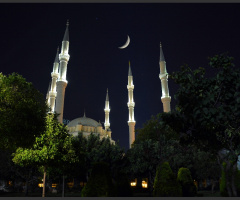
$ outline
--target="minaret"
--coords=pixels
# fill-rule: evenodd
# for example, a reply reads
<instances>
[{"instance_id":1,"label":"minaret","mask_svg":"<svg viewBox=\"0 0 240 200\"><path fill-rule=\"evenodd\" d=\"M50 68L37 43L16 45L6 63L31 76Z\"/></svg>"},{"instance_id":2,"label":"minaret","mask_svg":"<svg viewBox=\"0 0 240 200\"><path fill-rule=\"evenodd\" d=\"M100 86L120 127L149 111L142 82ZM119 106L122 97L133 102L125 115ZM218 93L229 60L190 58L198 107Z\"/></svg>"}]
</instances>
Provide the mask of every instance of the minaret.
<instances>
[{"instance_id":1,"label":"minaret","mask_svg":"<svg viewBox=\"0 0 240 200\"><path fill-rule=\"evenodd\" d=\"M51 82L50 80L49 85L46 97L46 102L49 107L50 105L50 98L49 94L51 87Z\"/></svg>"},{"instance_id":2,"label":"minaret","mask_svg":"<svg viewBox=\"0 0 240 200\"><path fill-rule=\"evenodd\" d=\"M127 105L129 110L129 119L128 123L129 127L129 147L130 149L132 144L135 140L135 125L136 123L134 117L134 109L135 105L133 97L133 91L134 87L133 82L133 78L130 65L130 60L129 62L129 66L128 79L128 83L127 87L128 91L128 101Z\"/></svg>"},{"instance_id":3,"label":"minaret","mask_svg":"<svg viewBox=\"0 0 240 200\"><path fill-rule=\"evenodd\" d=\"M168 82L168 74L166 68L166 64L162 49L162 46L160 42L160 59L159 63L160 67L160 72L159 77L161 81L162 91L162 95L161 100L163 104L163 111L166 112L170 112L171 110L170 106L171 98L169 95Z\"/></svg>"},{"instance_id":4,"label":"minaret","mask_svg":"<svg viewBox=\"0 0 240 200\"><path fill-rule=\"evenodd\" d=\"M69 32L68 30L69 22L67 21L66 29L62 43L61 53L59 55L60 64L59 69L59 77L57 83L57 89L56 108L56 113L61 114L58 116L58 120L61 124L63 120L64 101L66 87L68 82L67 82L66 78L67 70L67 66L70 56L68 53L69 49Z\"/></svg>"},{"instance_id":5,"label":"minaret","mask_svg":"<svg viewBox=\"0 0 240 200\"><path fill-rule=\"evenodd\" d=\"M110 110L109 103L108 88L107 91L105 105L105 110L104 108L105 114L105 123L104 124L106 132L110 126L109 117Z\"/></svg>"},{"instance_id":6,"label":"minaret","mask_svg":"<svg viewBox=\"0 0 240 200\"><path fill-rule=\"evenodd\" d=\"M53 66L53 72L51 74L52 78L51 89L49 93L50 101L49 105L51 110L50 111L52 114L55 110L55 101L57 94L56 89L56 85L59 74L58 75L59 59L58 57L59 49L58 47L57 52Z\"/></svg>"}]
</instances>

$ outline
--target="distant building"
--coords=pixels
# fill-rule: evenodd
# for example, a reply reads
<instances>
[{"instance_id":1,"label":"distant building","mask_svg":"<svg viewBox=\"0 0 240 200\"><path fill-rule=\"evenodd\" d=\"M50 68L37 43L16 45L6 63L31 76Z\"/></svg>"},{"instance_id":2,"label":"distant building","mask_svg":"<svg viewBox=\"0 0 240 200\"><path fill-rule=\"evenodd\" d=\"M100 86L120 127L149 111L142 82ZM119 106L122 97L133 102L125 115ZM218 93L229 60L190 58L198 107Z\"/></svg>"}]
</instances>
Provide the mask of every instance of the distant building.
<instances>
[{"instance_id":1,"label":"distant building","mask_svg":"<svg viewBox=\"0 0 240 200\"><path fill-rule=\"evenodd\" d=\"M115 145L115 141L111 139L111 129L109 128L106 130L104 130L100 122L98 122L90 118L86 117L85 113L84 112L84 116L73 120L68 124L68 127L69 133L73 135L73 136L77 136L80 131L82 133L84 137L86 137L90 136L91 132L94 135L99 135L101 140L102 139L105 138L109 138L111 143Z\"/></svg>"}]
</instances>

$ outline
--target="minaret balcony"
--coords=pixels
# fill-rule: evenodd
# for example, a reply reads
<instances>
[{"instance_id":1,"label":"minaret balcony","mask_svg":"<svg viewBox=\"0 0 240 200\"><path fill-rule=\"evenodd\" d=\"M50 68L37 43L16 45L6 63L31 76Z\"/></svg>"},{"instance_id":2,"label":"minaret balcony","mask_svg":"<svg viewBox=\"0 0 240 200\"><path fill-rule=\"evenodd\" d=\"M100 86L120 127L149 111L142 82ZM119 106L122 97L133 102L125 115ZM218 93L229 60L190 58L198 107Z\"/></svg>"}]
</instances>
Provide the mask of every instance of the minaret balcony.
<instances>
[{"instance_id":1,"label":"minaret balcony","mask_svg":"<svg viewBox=\"0 0 240 200\"><path fill-rule=\"evenodd\" d=\"M66 79L60 78L56 81L59 83L60 82L64 82L66 85L68 82Z\"/></svg>"},{"instance_id":2,"label":"minaret balcony","mask_svg":"<svg viewBox=\"0 0 240 200\"><path fill-rule=\"evenodd\" d=\"M130 90L130 89L133 90L134 89L134 85L127 85L127 89Z\"/></svg>"},{"instance_id":3,"label":"minaret balcony","mask_svg":"<svg viewBox=\"0 0 240 200\"><path fill-rule=\"evenodd\" d=\"M167 79L168 77L168 73L164 73L166 74L160 74L159 77L162 81L162 79Z\"/></svg>"},{"instance_id":4,"label":"minaret balcony","mask_svg":"<svg viewBox=\"0 0 240 200\"><path fill-rule=\"evenodd\" d=\"M70 57L70 55L68 54L60 54L59 56L59 60L62 61L62 60L67 61L69 61Z\"/></svg>"},{"instance_id":5,"label":"minaret balcony","mask_svg":"<svg viewBox=\"0 0 240 200\"><path fill-rule=\"evenodd\" d=\"M162 102L170 102L171 100L171 96L162 96L161 98Z\"/></svg>"},{"instance_id":6,"label":"minaret balcony","mask_svg":"<svg viewBox=\"0 0 240 200\"><path fill-rule=\"evenodd\" d=\"M110 109L109 108L105 108L104 111L106 112L110 112Z\"/></svg>"},{"instance_id":7,"label":"minaret balcony","mask_svg":"<svg viewBox=\"0 0 240 200\"><path fill-rule=\"evenodd\" d=\"M135 107L135 102L129 102L127 103L128 107Z\"/></svg>"},{"instance_id":8,"label":"minaret balcony","mask_svg":"<svg viewBox=\"0 0 240 200\"><path fill-rule=\"evenodd\" d=\"M50 97L56 97L57 96L57 92L50 91L49 94Z\"/></svg>"},{"instance_id":9,"label":"minaret balcony","mask_svg":"<svg viewBox=\"0 0 240 200\"><path fill-rule=\"evenodd\" d=\"M59 73L52 72L51 75L52 78L58 78L59 77Z\"/></svg>"}]
</instances>

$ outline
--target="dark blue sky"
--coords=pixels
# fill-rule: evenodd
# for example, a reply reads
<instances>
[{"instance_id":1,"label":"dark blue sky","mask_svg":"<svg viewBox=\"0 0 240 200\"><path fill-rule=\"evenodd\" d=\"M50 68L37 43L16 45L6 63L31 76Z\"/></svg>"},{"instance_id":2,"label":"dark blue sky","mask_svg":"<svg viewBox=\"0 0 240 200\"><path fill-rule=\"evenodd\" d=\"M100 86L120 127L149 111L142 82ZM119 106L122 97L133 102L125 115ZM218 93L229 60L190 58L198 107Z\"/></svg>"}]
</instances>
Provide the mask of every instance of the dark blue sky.
<instances>
[{"instance_id":1,"label":"dark blue sky","mask_svg":"<svg viewBox=\"0 0 240 200\"><path fill-rule=\"evenodd\" d=\"M239 67L240 25L240 4L183 4L170 4L158 3L144 4L134 3L130 4L118 3L111 4L105 3L98 4L92 3L62 4L1 4L0 13L1 29L0 27L1 46L0 50L1 62L0 71L4 74L18 72L36 87L45 97L48 88L57 47L61 46L67 19L69 19L70 47L69 53L70 57L67 74L68 85L66 89L64 112L64 118L70 120L83 116L83 110L86 109L86 116L104 122L104 109L107 87L109 91L109 95L111 111L110 118L113 139L119 142L122 147L128 148L128 110L127 106L128 94L127 88L128 68L128 63L130 59L135 88L134 93L136 128L140 128L151 116L163 111L161 99L161 83L159 77L159 43L162 42L164 54L169 74L179 69L185 62L194 68L201 67L207 67L207 57L228 51L231 56L235 57L235 64ZM174 96L178 87L169 79L170 94L172 98L171 108L174 109L175 101ZM128 34L131 39L130 45L125 49L121 50L117 48L125 43ZM209 77L212 71L207 70Z\"/></svg>"}]
</instances>

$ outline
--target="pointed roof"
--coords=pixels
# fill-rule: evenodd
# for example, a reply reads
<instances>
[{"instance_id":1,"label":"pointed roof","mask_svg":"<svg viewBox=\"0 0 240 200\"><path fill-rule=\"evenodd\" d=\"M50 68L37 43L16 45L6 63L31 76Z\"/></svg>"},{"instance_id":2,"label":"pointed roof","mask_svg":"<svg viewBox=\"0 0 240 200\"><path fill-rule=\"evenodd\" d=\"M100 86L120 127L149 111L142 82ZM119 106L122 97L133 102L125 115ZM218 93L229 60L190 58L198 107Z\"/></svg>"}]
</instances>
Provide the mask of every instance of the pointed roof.
<instances>
[{"instance_id":1,"label":"pointed roof","mask_svg":"<svg viewBox=\"0 0 240 200\"><path fill-rule=\"evenodd\" d=\"M160 62L163 61L165 61L164 55L162 49L162 45L160 41Z\"/></svg>"},{"instance_id":2,"label":"pointed roof","mask_svg":"<svg viewBox=\"0 0 240 200\"><path fill-rule=\"evenodd\" d=\"M57 51L54 63L59 63L59 54L58 56L59 52L59 48L58 46Z\"/></svg>"},{"instance_id":3,"label":"pointed roof","mask_svg":"<svg viewBox=\"0 0 240 200\"><path fill-rule=\"evenodd\" d=\"M86 117L85 110L84 108L84 116L82 117Z\"/></svg>"},{"instance_id":4,"label":"pointed roof","mask_svg":"<svg viewBox=\"0 0 240 200\"><path fill-rule=\"evenodd\" d=\"M128 76L132 76L131 66L130 65L130 60L129 63L129 67Z\"/></svg>"},{"instance_id":5,"label":"pointed roof","mask_svg":"<svg viewBox=\"0 0 240 200\"><path fill-rule=\"evenodd\" d=\"M69 32L68 28L69 24L69 20L67 20L66 28L64 36L63 41L69 41Z\"/></svg>"},{"instance_id":6,"label":"pointed roof","mask_svg":"<svg viewBox=\"0 0 240 200\"><path fill-rule=\"evenodd\" d=\"M107 101L109 101L108 91L108 87L107 89L106 100Z\"/></svg>"}]
</instances>

